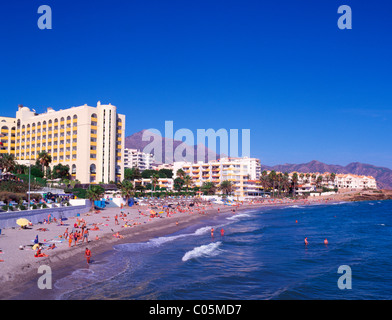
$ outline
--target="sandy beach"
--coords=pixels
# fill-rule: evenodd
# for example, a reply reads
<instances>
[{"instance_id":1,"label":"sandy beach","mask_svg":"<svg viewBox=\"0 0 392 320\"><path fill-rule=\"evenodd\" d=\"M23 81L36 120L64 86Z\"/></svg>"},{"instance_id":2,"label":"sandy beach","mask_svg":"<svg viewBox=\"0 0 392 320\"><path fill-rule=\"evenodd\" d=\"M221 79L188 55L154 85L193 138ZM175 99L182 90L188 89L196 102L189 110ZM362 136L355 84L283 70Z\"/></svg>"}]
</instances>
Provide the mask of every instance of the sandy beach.
<instances>
[{"instance_id":1,"label":"sandy beach","mask_svg":"<svg viewBox=\"0 0 392 320\"><path fill-rule=\"evenodd\" d=\"M168 235L213 215L222 214L236 214L249 208L268 207L297 204L317 204L347 200L343 196L325 197L306 200L273 200L257 201L250 203L240 203L236 206L229 206L200 202L191 207L184 205L171 208L163 207L164 201L161 207L154 206L155 212L160 213L155 217L151 217L151 206L145 205L137 205L132 207L104 209L98 212L91 212L67 219L62 224L58 221L33 225L27 229L17 228L5 229L0 236L0 282L1 286L0 299L8 300L23 292L42 275L37 273L39 265L49 265L54 276L56 270L65 270L69 268L85 267L87 264L84 253L87 246L92 252L92 264L95 256L111 250L114 245L126 242L144 242L156 237ZM64 236L65 231L79 230L84 222L89 232L88 242L81 239L75 244L73 240L70 247ZM48 257L34 257L36 251L32 248L37 235L43 252ZM54 245L54 250L50 247Z\"/></svg>"}]
</instances>

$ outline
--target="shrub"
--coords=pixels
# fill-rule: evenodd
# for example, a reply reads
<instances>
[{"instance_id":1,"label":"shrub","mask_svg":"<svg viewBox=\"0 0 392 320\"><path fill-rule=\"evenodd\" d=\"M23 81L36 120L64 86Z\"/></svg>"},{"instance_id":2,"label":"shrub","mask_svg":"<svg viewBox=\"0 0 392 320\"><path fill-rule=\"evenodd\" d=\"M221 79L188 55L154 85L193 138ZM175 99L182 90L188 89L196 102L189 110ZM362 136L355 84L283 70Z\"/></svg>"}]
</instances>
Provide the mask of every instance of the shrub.
<instances>
[{"instance_id":1,"label":"shrub","mask_svg":"<svg viewBox=\"0 0 392 320\"><path fill-rule=\"evenodd\" d=\"M21 210L27 210L26 206L22 205L20 205L19 208Z\"/></svg>"}]
</instances>

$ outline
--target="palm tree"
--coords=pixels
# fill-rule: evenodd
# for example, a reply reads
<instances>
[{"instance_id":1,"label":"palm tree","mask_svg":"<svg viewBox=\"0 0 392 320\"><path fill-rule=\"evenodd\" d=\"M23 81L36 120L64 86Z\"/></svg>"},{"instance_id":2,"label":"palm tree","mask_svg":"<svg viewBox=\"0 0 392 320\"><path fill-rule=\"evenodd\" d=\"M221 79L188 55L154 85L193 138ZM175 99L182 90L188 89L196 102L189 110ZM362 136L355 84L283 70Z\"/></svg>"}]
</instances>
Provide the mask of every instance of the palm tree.
<instances>
[{"instance_id":1,"label":"palm tree","mask_svg":"<svg viewBox=\"0 0 392 320\"><path fill-rule=\"evenodd\" d=\"M188 188L193 185L192 178L188 175L186 175L183 180L184 180L184 184L186 187L187 192L188 192Z\"/></svg>"},{"instance_id":2,"label":"palm tree","mask_svg":"<svg viewBox=\"0 0 392 320\"><path fill-rule=\"evenodd\" d=\"M281 191L283 187L282 182L283 184L283 175L282 173L278 173L276 177L277 184L278 190L278 194L280 198L281 196Z\"/></svg>"},{"instance_id":3,"label":"palm tree","mask_svg":"<svg viewBox=\"0 0 392 320\"><path fill-rule=\"evenodd\" d=\"M176 174L179 178L184 179L184 178L186 174L182 169L178 169L176 173Z\"/></svg>"},{"instance_id":4,"label":"palm tree","mask_svg":"<svg viewBox=\"0 0 392 320\"><path fill-rule=\"evenodd\" d=\"M316 183L316 187L319 188L320 188L322 184L323 178L320 174L318 177L317 175Z\"/></svg>"},{"instance_id":5,"label":"palm tree","mask_svg":"<svg viewBox=\"0 0 392 320\"><path fill-rule=\"evenodd\" d=\"M134 187L132 183L128 180L123 180L123 181L120 186L121 195L126 198L126 206L129 206L129 201L130 197L134 194Z\"/></svg>"},{"instance_id":6,"label":"palm tree","mask_svg":"<svg viewBox=\"0 0 392 320\"><path fill-rule=\"evenodd\" d=\"M298 182L298 175L295 171L292 176L293 192L293 196L295 199L296 195L296 185Z\"/></svg>"},{"instance_id":7,"label":"palm tree","mask_svg":"<svg viewBox=\"0 0 392 320\"><path fill-rule=\"evenodd\" d=\"M283 190L284 188L286 194L286 192L288 193L290 189L291 184L288 173L286 171L283 176L282 184Z\"/></svg>"},{"instance_id":8,"label":"palm tree","mask_svg":"<svg viewBox=\"0 0 392 320\"><path fill-rule=\"evenodd\" d=\"M4 153L6 154L1 154L0 159L0 168L5 171L8 172L10 172L14 170L16 166L16 164L14 156L12 154Z\"/></svg>"},{"instance_id":9,"label":"palm tree","mask_svg":"<svg viewBox=\"0 0 392 320\"><path fill-rule=\"evenodd\" d=\"M215 194L216 189L216 185L215 187L214 183L210 182L203 182L202 187L201 185L201 190L207 192L207 194L212 195L210 194Z\"/></svg>"},{"instance_id":10,"label":"palm tree","mask_svg":"<svg viewBox=\"0 0 392 320\"><path fill-rule=\"evenodd\" d=\"M272 185L273 196L275 199L275 189L276 177L277 179L276 175L276 171L274 170L272 170L269 175L268 177Z\"/></svg>"},{"instance_id":11,"label":"palm tree","mask_svg":"<svg viewBox=\"0 0 392 320\"><path fill-rule=\"evenodd\" d=\"M52 161L51 155L50 155L46 152L42 152L38 154L38 160L39 162L42 166L42 170L44 174L44 177L46 177L46 172L45 168L47 168Z\"/></svg>"},{"instance_id":12,"label":"palm tree","mask_svg":"<svg viewBox=\"0 0 392 320\"><path fill-rule=\"evenodd\" d=\"M90 185L90 186L86 193L86 197L92 202L92 206L90 210L90 211L94 211L94 201L98 201L103 197L105 190L104 192L104 188L98 185Z\"/></svg>"},{"instance_id":13,"label":"palm tree","mask_svg":"<svg viewBox=\"0 0 392 320\"><path fill-rule=\"evenodd\" d=\"M260 179L259 179L261 184L263 188L264 194L265 196L267 188L269 188L270 184L270 179L268 178L267 171L264 170L261 174Z\"/></svg>"},{"instance_id":14,"label":"palm tree","mask_svg":"<svg viewBox=\"0 0 392 320\"><path fill-rule=\"evenodd\" d=\"M151 181L153 186L153 193L155 193L155 189L157 184L158 184L159 180L159 175L157 173L153 173L151 177Z\"/></svg>"},{"instance_id":15,"label":"palm tree","mask_svg":"<svg viewBox=\"0 0 392 320\"><path fill-rule=\"evenodd\" d=\"M330 176L331 182L333 182L334 183L334 187L335 187L335 183L334 182L335 182L336 174L335 173L331 173Z\"/></svg>"},{"instance_id":16,"label":"palm tree","mask_svg":"<svg viewBox=\"0 0 392 320\"><path fill-rule=\"evenodd\" d=\"M233 183L230 181L226 180L224 181L220 184L219 189L227 195L231 194L233 190Z\"/></svg>"}]
</instances>

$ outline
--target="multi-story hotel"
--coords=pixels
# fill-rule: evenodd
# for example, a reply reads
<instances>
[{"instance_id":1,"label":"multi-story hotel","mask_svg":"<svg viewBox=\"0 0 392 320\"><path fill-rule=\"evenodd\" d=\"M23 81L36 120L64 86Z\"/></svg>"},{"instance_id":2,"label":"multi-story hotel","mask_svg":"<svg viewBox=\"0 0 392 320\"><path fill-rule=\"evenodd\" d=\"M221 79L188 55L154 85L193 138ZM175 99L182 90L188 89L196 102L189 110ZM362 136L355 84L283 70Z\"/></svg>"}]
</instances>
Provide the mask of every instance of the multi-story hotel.
<instances>
[{"instance_id":1,"label":"multi-story hotel","mask_svg":"<svg viewBox=\"0 0 392 320\"><path fill-rule=\"evenodd\" d=\"M155 162L154 156L152 154L146 153L139 151L136 149L125 148L124 151L124 167L127 168L137 168L141 171L148 170L152 169L152 166Z\"/></svg>"},{"instance_id":2,"label":"multi-story hotel","mask_svg":"<svg viewBox=\"0 0 392 320\"><path fill-rule=\"evenodd\" d=\"M181 169L192 178L193 185L200 187L204 182L211 182L217 185L226 180L233 182L233 195L241 197L252 195L260 195L260 187L257 181L259 179L261 170L260 160L255 158L241 157L243 158L222 158L217 160L213 160L207 163L200 162L196 163L184 162L175 162L173 165L173 177L175 180L176 176L177 170Z\"/></svg>"},{"instance_id":3,"label":"multi-story hotel","mask_svg":"<svg viewBox=\"0 0 392 320\"><path fill-rule=\"evenodd\" d=\"M85 105L56 111L49 107L45 113L40 114L23 106L19 106L15 118L0 117L1 136L0 140L2 144L0 152L14 155L17 161L36 160L40 152L46 152L51 155L52 159L51 167L60 163L69 166L72 179L76 179L83 183L92 183L118 181L123 180L123 158L125 127L125 115L117 114L117 108L110 104L104 105L99 102L96 107Z\"/></svg>"}]
</instances>

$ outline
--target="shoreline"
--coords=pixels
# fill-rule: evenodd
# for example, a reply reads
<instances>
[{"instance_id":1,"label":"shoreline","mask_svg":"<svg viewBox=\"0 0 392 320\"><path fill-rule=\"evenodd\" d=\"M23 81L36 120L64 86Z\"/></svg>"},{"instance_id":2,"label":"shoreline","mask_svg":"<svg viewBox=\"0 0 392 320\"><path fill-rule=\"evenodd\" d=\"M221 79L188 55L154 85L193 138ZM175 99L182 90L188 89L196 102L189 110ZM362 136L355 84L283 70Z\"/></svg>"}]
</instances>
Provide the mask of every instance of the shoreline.
<instances>
[{"instance_id":1,"label":"shoreline","mask_svg":"<svg viewBox=\"0 0 392 320\"><path fill-rule=\"evenodd\" d=\"M130 228L123 228L112 226L108 226L111 231L106 230L102 232L99 240L92 240L87 244L80 244L71 248L61 248L63 250L53 251L53 254L45 250L50 256L46 258L35 258L27 263L17 262L15 269L4 278L4 274L0 279L2 290L0 294L0 300L9 300L13 299L20 300L30 300L28 292L40 291L39 299L45 299L45 291L51 290L41 290L37 289L37 280L42 275L37 273L39 265L48 265L52 268L53 282L78 269L86 267L86 262L84 256L84 251L87 245L93 254L92 263L94 262L94 257L107 253L113 250L113 246L124 243L136 243L149 241L154 238L166 236L201 222L206 219L210 219L216 216L226 214L233 214L232 209L235 208L235 213L239 213L250 209L271 208L294 205L306 205L329 204L339 202L349 202L340 198L330 197L322 199L281 201L277 199L275 203L261 203L245 204L237 206L229 206L213 204L207 208L204 206L204 213L196 212L191 213L183 212L175 213L175 216L161 218L149 219L145 217L144 222ZM114 215L120 213L121 208L111 208L102 211L96 218L109 217L108 214ZM134 218L140 215L139 211L141 208L135 208L125 208L122 210L128 212L128 218L131 214ZM123 238L119 239L113 237L113 231L119 231ZM91 214L82 214L80 218L86 218L91 217ZM180 225L175 225L177 220ZM29 255L34 255L32 250ZM94 236L90 232L91 239ZM0 276L3 275L0 268Z\"/></svg>"}]
</instances>

